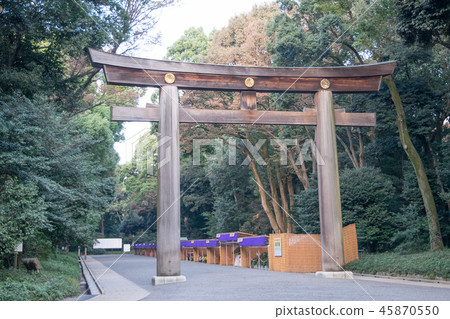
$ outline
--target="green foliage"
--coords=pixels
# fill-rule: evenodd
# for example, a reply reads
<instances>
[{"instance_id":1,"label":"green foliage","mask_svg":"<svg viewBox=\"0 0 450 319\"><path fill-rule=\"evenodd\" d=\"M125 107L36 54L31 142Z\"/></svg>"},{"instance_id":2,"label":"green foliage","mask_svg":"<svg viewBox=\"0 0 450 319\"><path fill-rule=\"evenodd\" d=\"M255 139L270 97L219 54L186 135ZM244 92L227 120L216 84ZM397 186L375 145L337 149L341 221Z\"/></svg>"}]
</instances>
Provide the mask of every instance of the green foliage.
<instances>
[{"instance_id":1,"label":"green foliage","mask_svg":"<svg viewBox=\"0 0 450 319\"><path fill-rule=\"evenodd\" d=\"M362 255L359 260L349 263L344 267L348 270L359 273L376 274L384 274L396 276L414 276L419 275L431 279L441 278L450 279L450 249L443 249L445 250L434 252L426 252L411 254L392 253L392 252L380 254L372 254Z\"/></svg>"},{"instance_id":2,"label":"green foliage","mask_svg":"<svg viewBox=\"0 0 450 319\"><path fill-rule=\"evenodd\" d=\"M213 236L218 233L223 232L241 231L250 233L265 234L270 233L270 226L267 219L262 219L258 212L258 198L255 193L255 187L248 166L238 165L243 162L245 158L242 154L237 153L236 160L237 165L228 165L229 152L225 152L223 159L221 161L208 163L205 167L211 189L213 204L212 210L203 213L207 219L207 230L209 235Z\"/></svg>"},{"instance_id":3,"label":"green foliage","mask_svg":"<svg viewBox=\"0 0 450 319\"><path fill-rule=\"evenodd\" d=\"M44 232L52 239L53 243L66 243L81 244L88 243L92 237L102 210L106 208L114 195L114 179L105 175L106 169L97 162L90 146L98 142L93 136L79 127L75 119L68 119L56 109L55 105L42 98L29 99L15 94L14 96L1 96L0 121L1 125L0 160L1 164L0 179L7 188L0 190L5 207L12 205L9 209L25 214L29 213L34 227L40 229L45 225ZM22 187L21 192L24 196L22 203L15 193L11 183L5 184L12 179ZM28 237L24 234L24 240Z\"/></svg>"},{"instance_id":4,"label":"green foliage","mask_svg":"<svg viewBox=\"0 0 450 319\"><path fill-rule=\"evenodd\" d=\"M351 15L352 1L312 0L295 1L289 0L279 0L278 3L283 13L277 16L267 31L271 35L275 35L275 41L267 46L273 57L274 64L278 66L299 66L344 65L354 58L354 53L351 47L355 41L355 37L347 32L351 25L346 16Z\"/></svg>"},{"instance_id":5,"label":"green foliage","mask_svg":"<svg viewBox=\"0 0 450 319\"><path fill-rule=\"evenodd\" d=\"M396 230L396 221L395 214L398 210L398 205L395 201L395 190L390 179L381 174L380 169L368 168L350 169L343 170L340 175L341 199L343 226L355 223L358 235L358 242L359 248L370 252L385 251L392 247L392 237ZM302 227L297 227L297 230L302 233L320 233L318 193L316 187L310 189L301 191L300 194L295 196L296 200L296 218L298 222Z\"/></svg>"},{"instance_id":6,"label":"green foliage","mask_svg":"<svg viewBox=\"0 0 450 319\"><path fill-rule=\"evenodd\" d=\"M408 205L412 205L418 210L424 212L424 207L419 188L417 186L417 180L415 176L414 169L410 163L405 163L403 179L402 192L402 196L404 200Z\"/></svg>"},{"instance_id":7,"label":"green foliage","mask_svg":"<svg viewBox=\"0 0 450 319\"><path fill-rule=\"evenodd\" d=\"M41 258L46 260L50 258L55 252L55 248L52 244L50 237L45 234L45 233L41 231L34 234L23 242L24 250L22 256L25 258L29 257L30 258L36 257Z\"/></svg>"},{"instance_id":8,"label":"green foliage","mask_svg":"<svg viewBox=\"0 0 450 319\"><path fill-rule=\"evenodd\" d=\"M412 252L425 251L428 247L428 231L426 218L420 214L416 206L410 205L397 217L397 224L399 229L394 236L393 239L396 251L405 252Z\"/></svg>"},{"instance_id":9,"label":"green foliage","mask_svg":"<svg viewBox=\"0 0 450 319\"><path fill-rule=\"evenodd\" d=\"M394 2L399 13L398 16L399 22L397 27L397 31L402 38L409 44L415 43L426 46L431 46L435 44L441 44L450 49L450 7L447 1L443 0L411 1L398 0Z\"/></svg>"},{"instance_id":10,"label":"green foliage","mask_svg":"<svg viewBox=\"0 0 450 319\"><path fill-rule=\"evenodd\" d=\"M154 1L146 0L110 0L106 1L88 0L66 1L40 0L31 2L10 0L2 0L3 11L0 15L0 71L0 89L9 94L19 90L29 98L37 93L57 99L67 111L76 113L88 107L83 99L83 93L99 70L88 66L85 49L88 47L97 49L108 48L113 52L133 49L137 43L144 44L140 40L145 37L153 43L157 40L149 34L156 22L153 12L174 2L173 0Z\"/></svg>"},{"instance_id":11,"label":"green foliage","mask_svg":"<svg viewBox=\"0 0 450 319\"><path fill-rule=\"evenodd\" d=\"M0 301L28 301L36 300L45 301L60 300L64 298L74 296L80 294L79 282L80 274L80 270L77 258L73 255L59 255L57 254L46 260L40 260L43 268L39 273L28 273L23 267L19 270L7 269L0 269Z\"/></svg>"},{"instance_id":12,"label":"green foliage","mask_svg":"<svg viewBox=\"0 0 450 319\"><path fill-rule=\"evenodd\" d=\"M93 111L89 111L77 118L80 128L84 134L88 135L91 142L86 151L93 155L93 160L101 164L104 168L108 170L111 176L113 175L119 157L112 147L115 141L114 134L111 129L109 116L106 117L96 109Z\"/></svg>"},{"instance_id":13,"label":"green foliage","mask_svg":"<svg viewBox=\"0 0 450 319\"><path fill-rule=\"evenodd\" d=\"M33 184L26 185L17 183L17 179L10 179L0 186L0 223L2 226L0 229L0 256L5 256L13 253L16 246L23 241L33 236L35 233L48 227L47 219L45 215L46 209L46 205L42 196L39 196L37 186Z\"/></svg>"},{"instance_id":14,"label":"green foliage","mask_svg":"<svg viewBox=\"0 0 450 319\"><path fill-rule=\"evenodd\" d=\"M143 218L136 213L132 212L125 216L125 217L120 225L119 231L127 236L132 235L138 234L141 230L142 232L144 227L144 222Z\"/></svg>"},{"instance_id":15,"label":"green foliage","mask_svg":"<svg viewBox=\"0 0 450 319\"><path fill-rule=\"evenodd\" d=\"M206 55L211 40L211 36L208 37L204 32L202 27L197 28L191 27L185 31L182 37L169 47L165 59L174 61L187 62L200 62L201 57Z\"/></svg>"},{"instance_id":16,"label":"green foliage","mask_svg":"<svg viewBox=\"0 0 450 319\"><path fill-rule=\"evenodd\" d=\"M274 65L282 66L298 66L305 65L307 62L303 59L307 59L307 55L303 53L303 46L302 41L304 37L301 26L284 15L281 15L276 17L272 25L268 26L268 32L270 36L276 32L275 42L268 44L268 48L272 55Z\"/></svg>"},{"instance_id":17,"label":"green foliage","mask_svg":"<svg viewBox=\"0 0 450 319\"><path fill-rule=\"evenodd\" d=\"M42 94L51 94L56 91L62 96L78 84L78 77L71 78L66 82L60 82L65 77L66 67L64 59L70 57L77 58L84 55L84 47L91 47L99 48L109 42L108 34L102 31L103 27L109 30L113 26L108 24L107 19L102 19L102 10L106 9L107 5L96 5L91 1L79 1L75 3L71 1L59 1L41 0L32 2L3 0L2 4L4 9L0 17L1 34L0 41L0 59L2 67L9 71L1 76L0 88L7 93L11 93L15 90L19 89L30 97L38 92ZM32 81L27 81L29 74ZM114 13L118 12L111 7Z\"/></svg>"},{"instance_id":18,"label":"green foliage","mask_svg":"<svg viewBox=\"0 0 450 319\"><path fill-rule=\"evenodd\" d=\"M117 185L118 189L117 195L106 215L112 227L108 231L109 235L113 232L121 232L130 239L134 236L141 236L144 231L146 231L145 235L140 238L140 242L154 239L156 232L157 194L157 176L152 174L158 170L154 166L158 161L153 156L157 149L157 140L155 135L148 133L141 137L137 145L135 153L131 162L121 165L116 172Z\"/></svg>"},{"instance_id":19,"label":"green foliage","mask_svg":"<svg viewBox=\"0 0 450 319\"><path fill-rule=\"evenodd\" d=\"M311 188L306 190L302 190L300 193L295 195L295 199L296 203L295 208L295 212L296 220L298 224L296 228L298 232L303 233L316 234L320 234L319 206L318 193L318 188Z\"/></svg>"},{"instance_id":20,"label":"green foliage","mask_svg":"<svg viewBox=\"0 0 450 319\"><path fill-rule=\"evenodd\" d=\"M118 157L113 148L113 143L122 140L121 123L110 123L109 105L134 106L144 90L132 88L108 87L101 83L102 76L97 77L98 69L91 66L86 53L86 47L108 50L112 52L131 50L145 37L148 43L158 41L150 33L156 22L154 13L161 8L173 4L174 0L153 1L149 0L91 0L61 1L39 0L31 2L23 1L2 0L0 19L0 220L5 226L0 229L0 258L7 261L14 246L19 242L24 241L25 254L48 256L51 250L50 246L91 244L101 215L107 212L116 192L114 176ZM114 218L105 218L106 222L111 222Z\"/></svg>"},{"instance_id":21,"label":"green foliage","mask_svg":"<svg viewBox=\"0 0 450 319\"><path fill-rule=\"evenodd\" d=\"M181 235L190 239L197 239L208 238L207 234L215 236L207 225L209 212L211 212L214 200L213 192L205 168L201 166L195 166L191 164L188 158L185 158L181 167L181 189L183 193L181 204Z\"/></svg>"},{"instance_id":22,"label":"green foliage","mask_svg":"<svg viewBox=\"0 0 450 319\"><path fill-rule=\"evenodd\" d=\"M370 252L385 251L391 247L392 237L395 231L396 225L394 216L398 209L398 205L395 200L395 190L390 180L381 174L379 170L372 168L359 168L361 169L346 170L340 175L341 187L341 199L343 222L344 226L355 222L359 240L359 247Z\"/></svg>"}]
</instances>

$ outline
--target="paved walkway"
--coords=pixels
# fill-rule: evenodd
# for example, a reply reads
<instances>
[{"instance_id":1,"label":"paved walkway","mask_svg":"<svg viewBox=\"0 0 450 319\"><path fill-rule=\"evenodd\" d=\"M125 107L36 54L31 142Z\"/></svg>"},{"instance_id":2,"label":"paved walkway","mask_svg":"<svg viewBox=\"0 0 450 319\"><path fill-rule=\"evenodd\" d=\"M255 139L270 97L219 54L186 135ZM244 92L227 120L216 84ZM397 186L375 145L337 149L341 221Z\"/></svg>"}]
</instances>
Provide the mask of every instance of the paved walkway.
<instances>
[{"instance_id":1,"label":"paved walkway","mask_svg":"<svg viewBox=\"0 0 450 319\"><path fill-rule=\"evenodd\" d=\"M211 265L182 261L182 274L187 277L187 282L158 286L152 286L151 281L156 272L156 259L142 256L126 255L117 260L120 255L103 255L101 256L89 256L87 260L89 266L96 275L106 293L95 297L88 300L164 300L173 301L192 300L205 301L214 300L223 301L227 300L260 301L268 300L279 301L323 301L358 300L397 301L401 300L450 301L450 285L440 284L409 282L361 277L357 277L353 280L319 278L312 274L285 273L227 266ZM110 270L104 271L111 266Z\"/></svg>"},{"instance_id":2,"label":"paved walkway","mask_svg":"<svg viewBox=\"0 0 450 319\"><path fill-rule=\"evenodd\" d=\"M87 260L88 265L94 275L100 283L105 293L89 299L95 301L134 301L139 300L145 297L149 294L149 291L140 287L133 282L127 279L115 271L113 270L115 265L108 269L109 266L121 255L110 255L105 257L112 261L106 266L101 262L105 258L99 258L99 255L95 258L89 256ZM124 262L129 256L124 255L118 262Z\"/></svg>"}]
</instances>

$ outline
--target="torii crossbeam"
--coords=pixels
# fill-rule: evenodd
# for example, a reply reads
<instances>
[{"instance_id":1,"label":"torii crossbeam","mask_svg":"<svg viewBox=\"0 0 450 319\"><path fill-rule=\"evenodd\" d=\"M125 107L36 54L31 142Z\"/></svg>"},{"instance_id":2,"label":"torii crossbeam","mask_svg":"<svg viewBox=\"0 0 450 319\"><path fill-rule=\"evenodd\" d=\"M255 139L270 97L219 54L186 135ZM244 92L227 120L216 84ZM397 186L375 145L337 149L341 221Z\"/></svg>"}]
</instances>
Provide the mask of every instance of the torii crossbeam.
<instances>
[{"instance_id":1,"label":"torii crossbeam","mask_svg":"<svg viewBox=\"0 0 450 319\"><path fill-rule=\"evenodd\" d=\"M317 165L318 179L323 272L341 272L344 261L342 223L335 126L376 126L376 113L347 113L333 108L332 93L355 93L379 91L382 76L393 74L396 62L389 62L347 67L299 68L250 67L174 62L137 58L117 55L89 49L89 55L93 66L103 68L108 83L116 85L154 87L160 88L160 105L150 105L146 108L111 107L111 121L159 121L160 137L170 140L170 145L159 146L158 153L163 154L166 149L170 151L170 162L160 167L158 177L157 276L153 278L153 285L186 280L180 273L180 202L179 123L258 124L316 125L316 147L323 160L323 165ZM210 110L183 108L179 106L178 89L210 90L221 91L241 91L241 110ZM256 111L256 92L315 93L315 109L305 112Z\"/></svg>"}]
</instances>

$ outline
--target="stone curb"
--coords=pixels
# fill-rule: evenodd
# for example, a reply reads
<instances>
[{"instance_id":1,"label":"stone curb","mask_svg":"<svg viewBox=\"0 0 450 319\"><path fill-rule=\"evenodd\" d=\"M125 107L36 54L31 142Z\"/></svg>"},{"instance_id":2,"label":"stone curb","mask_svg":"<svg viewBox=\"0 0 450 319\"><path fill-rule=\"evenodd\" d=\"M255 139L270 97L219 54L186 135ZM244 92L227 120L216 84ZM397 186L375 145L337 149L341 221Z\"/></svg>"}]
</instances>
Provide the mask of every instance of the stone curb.
<instances>
[{"instance_id":1,"label":"stone curb","mask_svg":"<svg viewBox=\"0 0 450 319\"><path fill-rule=\"evenodd\" d=\"M439 284L450 285L450 281L442 280L433 280L422 277L407 277L393 276L379 275L375 275L360 273L353 273L354 275L355 276L384 279L401 280L405 281L418 282L430 283Z\"/></svg>"},{"instance_id":2,"label":"stone curb","mask_svg":"<svg viewBox=\"0 0 450 319\"><path fill-rule=\"evenodd\" d=\"M104 294L104 290L103 288L98 281L94 274L89 267L86 262L82 257L79 258L82 268L83 274L86 280L86 283L90 291L91 295L97 295Z\"/></svg>"}]
</instances>

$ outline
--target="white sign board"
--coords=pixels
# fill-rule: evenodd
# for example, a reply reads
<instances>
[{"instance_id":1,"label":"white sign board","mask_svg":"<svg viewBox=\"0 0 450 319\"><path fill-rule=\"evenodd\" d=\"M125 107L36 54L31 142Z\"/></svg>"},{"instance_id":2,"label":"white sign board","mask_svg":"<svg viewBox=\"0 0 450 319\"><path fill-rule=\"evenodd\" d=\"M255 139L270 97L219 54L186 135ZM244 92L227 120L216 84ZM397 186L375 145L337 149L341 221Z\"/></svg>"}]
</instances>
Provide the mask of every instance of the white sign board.
<instances>
[{"instance_id":1,"label":"white sign board","mask_svg":"<svg viewBox=\"0 0 450 319\"><path fill-rule=\"evenodd\" d=\"M93 248L96 249L122 249L122 239L120 238L102 238L100 239L96 239Z\"/></svg>"},{"instance_id":2,"label":"white sign board","mask_svg":"<svg viewBox=\"0 0 450 319\"><path fill-rule=\"evenodd\" d=\"M131 250L131 245L129 244L124 244L123 247L123 252L130 252Z\"/></svg>"},{"instance_id":3,"label":"white sign board","mask_svg":"<svg viewBox=\"0 0 450 319\"><path fill-rule=\"evenodd\" d=\"M15 247L14 251L17 252L23 252L23 243L20 243L19 245Z\"/></svg>"},{"instance_id":4,"label":"white sign board","mask_svg":"<svg viewBox=\"0 0 450 319\"><path fill-rule=\"evenodd\" d=\"M274 257L281 257L282 255L282 249L281 242L281 238L274 238Z\"/></svg>"}]
</instances>

